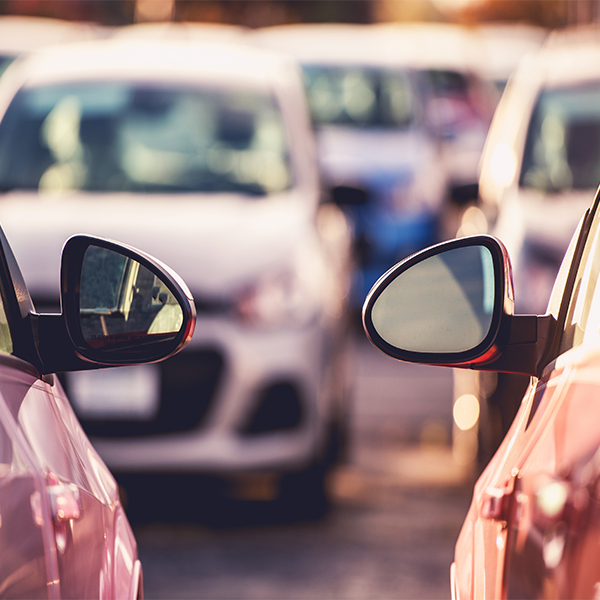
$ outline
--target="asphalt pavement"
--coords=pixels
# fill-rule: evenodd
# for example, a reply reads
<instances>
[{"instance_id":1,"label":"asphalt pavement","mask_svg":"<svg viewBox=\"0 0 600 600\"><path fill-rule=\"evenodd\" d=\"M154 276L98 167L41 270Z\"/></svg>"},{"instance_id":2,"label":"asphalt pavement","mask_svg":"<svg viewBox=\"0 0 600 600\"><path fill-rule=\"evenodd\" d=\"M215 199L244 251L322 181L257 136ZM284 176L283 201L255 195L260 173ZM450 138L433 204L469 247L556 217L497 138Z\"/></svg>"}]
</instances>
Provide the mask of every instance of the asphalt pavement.
<instances>
[{"instance_id":1,"label":"asphalt pavement","mask_svg":"<svg viewBox=\"0 0 600 600\"><path fill-rule=\"evenodd\" d=\"M270 502L259 499L218 499L187 511L178 511L177 493L182 501L191 498L181 485L167 511L148 522L134 526L144 568L145 598L266 599L377 599L450 598L449 571L455 542L470 501L472 483L470 474L456 464L452 456L450 434L452 426L451 370L398 363L377 351L359 334L356 341L356 381L353 407L351 451L348 462L335 472L330 482L332 507L323 518L282 521L271 509Z\"/></svg>"}]
</instances>

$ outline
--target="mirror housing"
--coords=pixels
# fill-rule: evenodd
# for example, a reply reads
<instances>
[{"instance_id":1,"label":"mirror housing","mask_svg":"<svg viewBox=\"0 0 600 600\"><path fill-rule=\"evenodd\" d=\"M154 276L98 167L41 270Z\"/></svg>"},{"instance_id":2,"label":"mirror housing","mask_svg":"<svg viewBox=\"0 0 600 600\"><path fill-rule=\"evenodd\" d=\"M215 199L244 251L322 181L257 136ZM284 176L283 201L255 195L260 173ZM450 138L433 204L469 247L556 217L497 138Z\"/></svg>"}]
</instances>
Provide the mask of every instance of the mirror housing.
<instances>
[{"instance_id":1,"label":"mirror housing","mask_svg":"<svg viewBox=\"0 0 600 600\"><path fill-rule=\"evenodd\" d=\"M63 249L61 267L61 314L31 314L43 373L82 370L121 365L147 363L165 359L182 349L191 339L195 325L195 305L190 291L177 274L154 258L131 247L110 240L78 234L68 240Z\"/></svg>"},{"instance_id":2,"label":"mirror housing","mask_svg":"<svg viewBox=\"0 0 600 600\"><path fill-rule=\"evenodd\" d=\"M510 261L505 247L498 239L484 234L448 241L426 249L400 262L381 277L367 296L363 309L363 323L367 336L376 347L396 359L415 363L535 375L540 371L548 340L553 334L555 322L552 316L515 315Z\"/></svg>"}]
</instances>

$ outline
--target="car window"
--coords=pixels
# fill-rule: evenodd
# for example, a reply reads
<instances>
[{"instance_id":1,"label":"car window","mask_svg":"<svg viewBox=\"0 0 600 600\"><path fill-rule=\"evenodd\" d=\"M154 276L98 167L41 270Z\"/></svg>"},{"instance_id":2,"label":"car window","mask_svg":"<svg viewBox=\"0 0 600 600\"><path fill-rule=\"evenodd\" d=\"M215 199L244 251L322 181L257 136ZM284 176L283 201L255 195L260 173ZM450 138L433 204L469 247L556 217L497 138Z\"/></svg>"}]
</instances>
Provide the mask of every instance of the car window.
<instances>
[{"instance_id":1,"label":"car window","mask_svg":"<svg viewBox=\"0 0 600 600\"><path fill-rule=\"evenodd\" d=\"M4 305L3 299L0 293L0 352L4 352L12 355L13 349L13 345L12 338Z\"/></svg>"},{"instance_id":2,"label":"car window","mask_svg":"<svg viewBox=\"0 0 600 600\"><path fill-rule=\"evenodd\" d=\"M328 66L304 65L303 70L312 117L317 125L335 124L362 127L405 128L413 124L415 113L415 104L407 74L401 71L354 66Z\"/></svg>"},{"instance_id":3,"label":"car window","mask_svg":"<svg viewBox=\"0 0 600 600\"><path fill-rule=\"evenodd\" d=\"M531 119L524 152L520 181L522 187L535 189L547 193L558 192L574 189L595 189L600 181L600 85L596 84L545 90L539 96Z\"/></svg>"},{"instance_id":4,"label":"car window","mask_svg":"<svg viewBox=\"0 0 600 600\"><path fill-rule=\"evenodd\" d=\"M15 96L0 125L0 190L25 189L54 193L70 190L101 192L125 191L143 193L236 192L254 196L271 194L287 190L293 183L286 133L279 106L272 94L251 90L163 86L122 82L49 85L23 89Z\"/></svg>"},{"instance_id":5,"label":"car window","mask_svg":"<svg viewBox=\"0 0 600 600\"><path fill-rule=\"evenodd\" d=\"M577 268L577 272L564 326L559 349L560 353L564 352L600 335L600 239L599 214L597 211L589 232L580 263Z\"/></svg>"},{"instance_id":6,"label":"car window","mask_svg":"<svg viewBox=\"0 0 600 600\"><path fill-rule=\"evenodd\" d=\"M6 55L0 54L0 75L2 75L9 65L13 62L16 57L12 55Z\"/></svg>"}]
</instances>

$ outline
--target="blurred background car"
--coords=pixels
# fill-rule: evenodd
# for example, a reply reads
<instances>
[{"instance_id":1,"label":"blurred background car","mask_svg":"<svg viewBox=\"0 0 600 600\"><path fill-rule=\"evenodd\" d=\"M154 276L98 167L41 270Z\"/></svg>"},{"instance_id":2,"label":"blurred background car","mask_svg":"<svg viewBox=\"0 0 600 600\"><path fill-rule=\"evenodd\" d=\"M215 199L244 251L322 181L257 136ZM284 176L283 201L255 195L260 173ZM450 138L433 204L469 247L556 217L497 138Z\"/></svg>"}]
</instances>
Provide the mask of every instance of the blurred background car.
<instances>
[{"instance_id":1,"label":"blurred background car","mask_svg":"<svg viewBox=\"0 0 600 600\"><path fill-rule=\"evenodd\" d=\"M149 40L165 40L169 39L181 41L185 40L202 42L211 41L230 42L243 40L244 36L248 34L250 30L246 27L216 23L168 22L143 22L114 28L111 36L119 39L128 38L133 38Z\"/></svg>"},{"instance_id":2,"label":"blurred background car","mask_svg":"<svg viewBox=\"0 0 600 600\"><path fill-rule=\"evenodd\" d=\"M541 314L545 312L555 279L568 244L600 181L600 112L597 101L600 97L600 72L596 67L600 54L596 29L578 29L552 33L541 49L525 56L507 85L494 117L482 158L479 188L480 203L465 212L459 235L490 231L505 243L511 255L517 292L514 305L519 313ZM455 403L461 398L476 396L481 406L479 445L484 463L491 455L508 429L518 408L519 391L524 392L529 380L523 376L491 373L467 373L456 371L455 376Z\"/></svg>"},{"instance_id":3,"label":"blurred background car","mask_svg":"<svg viewBox=\"0 0 600 600\"><path fill-rule=\"evenodd\" d=\"M470 31L479 47L478 54L479 68L482 76L494 84L500 97L509 78L517 68L521 60L528 54L539 50L543 44L549 32L546 28L536 25L520 22L498 22L480 23Z\"/></svg>"},{"instance_id":4,"label":"blurred background car","mask_svg":"<svg viewBox=\"0 0 600 600\"><path fill-rule=\"evenodd\" d=\"M425 101L426 123L439 139L442 160L441 167L445 171L447 179L445 197L460 207L477 197L478 167L487 134L498 98L496 88L482 67L480 40L475 36L472 29L460 25L447 23L398 23L376 25L378 35L388 37L389 51L404 55L411 66L424 76L430 89ZM443 237L454 237L452 218L449 223L444 223Z\"/></svg>"},{"instance_id":5,"label":"blurred background car","mask_svg":"<svg viewBox=\"0 0 600 600\"><path fill-rule=\"evenodd\" d=\"M0 92L3 116L0 125L0 216L10 239L22 256L22 267L38 305L52 308L58 299L54 253L68 234L81 230L127 241L161 256L186 278L197 302L196 334L185 352L160 365L67 376L65 382L75 410L102 457L117 475L145 473L207 473L238 478L250 474L271 476L282 500L325 506L326 474L338 457L346 435L350 381L348 331L346 313L350 281L350 231L344 215L334 204L322 204L314 141L299 72L294 62L277 54L242 45L168 40L113 39L58 47L32 55L7 71Z\"/></svg>"},{"instance_id":6,"label":"blurred background car","mask_svg":"<svg viewBox=\"0 0 600 600\"><path fill-rule=\"evenodd\" d=\"M355 309L360 307L368 290L383 271L402 258L439 239L440 216L447 187L445 171L442 167L439 140L428 124L426 118L427 83L410 64L411 52L403 52L378 30L367 25L314 24L273 27L256 30L252 37L256 44L289 53L301 63L313 121L317 134L321 172L326 186L333 190L353 223L355 245L358 267L353 281L352 304Z\"/></svg>"},{"instance_id":7,"label":"blurred background car","mask_svg":"<svg viewBox=\"0 0 600 600\"><path fill-rule=\"evenodd\" d=\"M98 24L84 23L51 18L10 15L1 15L0 20L0 75L4 72L10 63L22 54L53 44L87 40L109 36L108 29Z\"/></svg>"},{"instance_id":8,"label":"blurred background car","mask_svg":"<svg viewBox=\"0 0 600 600\"><path fill-rule=\"evenodd\" d=\"M581 215L598 186L600 171L598 165L600 114L596 101L600 96L600 71L594 67L600 55L600 45L592 32L571 31L552 35L542 50L524 60L508 85L499 106L482 159L480 186L481 208L488 218L489 228L505 242L513 258L516 281L527 280L526 291L514 300L520 312L541 314L545 310L560 263Z\"/></svg>"}]
</instances>

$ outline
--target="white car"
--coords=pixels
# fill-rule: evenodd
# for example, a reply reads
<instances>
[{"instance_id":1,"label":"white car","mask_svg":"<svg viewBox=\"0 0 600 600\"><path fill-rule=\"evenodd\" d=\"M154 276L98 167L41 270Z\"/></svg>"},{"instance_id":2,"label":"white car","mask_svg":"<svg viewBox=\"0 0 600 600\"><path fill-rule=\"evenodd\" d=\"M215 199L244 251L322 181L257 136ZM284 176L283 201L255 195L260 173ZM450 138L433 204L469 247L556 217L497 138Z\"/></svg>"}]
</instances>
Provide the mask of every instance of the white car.
<instances>
[{"instance_id":1,"label":"white car","mask_svg":"<svg viewBox=\"0 0 600 600\"><path fill-rule=\"evenodd\" d=\"M440 214L446 195L447 182L441 160L439 140L428 127L425 114L426 92L423 79L413 67L413 49L403 47L374 27L362 25L314 24L271 27L256 31L252 38L258 45L287 52L301 63L319 147L319 159L324 179L330 187L357 188L366 192L366 197L351 193L347 196L346 209L353 223L359 267L354 282L352 300L353 306L360 307L368 290L381 273L401 258L437 240Z\"/></svg>"},{"instance_id":2,"label":"white car","mask_svg":"<svg viewBox=\"0 0 600 600\"><path fill-rule=\"evenodd\" d=\"M41 17L9 15L0 16L0 75L4 72L10 63L21 55L41 48L47 45L94 39L105 35L105 31L101 26L85 23Z\"/></svg>"},{"instance_id":3,"label":"white car","mask_svg":"<svg viewBox=\"0 0 600 600\"><path fill-rule=\"evenodd\" d=\"M600 47L594 31L574 30L551 34L541 49L524 57L513 76L509 80L494 116L482 158L479 187L480 205L465 212L461 233L490 232L502 240L510 252L514 269L516 310L525 314L544 314L564 255L580 220L596 191L600 180ZM490 457L507 431L519 407L518 402L529 381L526 376L457 370L454 374L454 405L475 400L481 408L479 427L479 453L484 462ZM457 431L455 439L465 437L466 433Z\"/></svg>"},{"instance_id":4,"label":"white car","mask_svg":"<svg viewBox=\"0 0 600 600\"><path fill-rule=\"evenodd\" d=\"M507 81L516 69L523 58L529 54L540 50L549 32L541 26L514 22L490 22L480 24L473 29L472 34L480 48L477 56L481 72L486 79L492 81L500 94L504 91Z\"/></svg>"},{"instance_id":5,"label":"white car","mask_svg":"<svg viewBox=\"0 0 600 600\"><path fill-rule=\"evenodd\" d=\"M594 36L574 31L552 36L540 51L526 57L507 86L494 118L482 159L479 190L482 211L487 215L491 231L505 242L513 258L516 280L526 280L528 285L520 285L527 293L514 299L521 312L542 314L545 310L560 263L579 220L600 182L600 69L597 65L600 58L600 45Z\"/></svg>"},{"instance_id":6,"label":"white car","mask_svg":"<svg viewBox=\"0 0 600 600\"><path fill-rule=\"evenodd\" d=\"M379 36L385 36L391 40L396 52L400 51L410 59L410 65L424 75L431 88L426 108L427 122L441 139L443 165L448 179L448 196L460 205L476 198L476 189L479 163L490 123L499 97L495 87L482 67L489 64L490 60L482 60L483 48L480 39L471 28L449 23L396 23L376 25Z\"/></svg>"},{"instance_id":7,"label":"white car","mask_svg":"<svg viewBox=\"0 0 600 600\"><path fill-rule=\"evenodd\" d=\"M213 473L235 477L244 473L282 474L282 494L293 497L299 481L308 497L322 498L326 471L335 459L347 422L349 344L345 319L350 280L350 231L344 215L334 204L322 204L312 131L298 70L288 58L251 47L190 42L115 39L61 46L33 55L7 71L0 87L0 220L20 259L38 307L58 299L56 254L66 236L78 230L120 239L159 255L185 278L197 302L196 334L185 352L163 364L67 377L66 384L76 411L101 456L115 473Z\"/></svg>"},{"instance_id":8,"label":"white car","mask_svg":"<svg viewBox=\"0 0 600 600\"><path fill-rule=\"evenodd\" d=\"M243 41L250 31L247 27L217 23L178 22L144 22L117 27L112 32L112 37L123 39L158 40L169 40L208 42L228 42Z\"/></svg>"}]
</instances>

